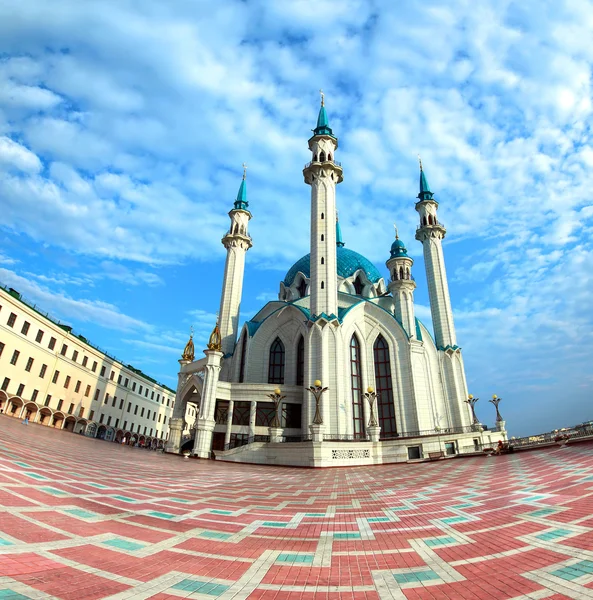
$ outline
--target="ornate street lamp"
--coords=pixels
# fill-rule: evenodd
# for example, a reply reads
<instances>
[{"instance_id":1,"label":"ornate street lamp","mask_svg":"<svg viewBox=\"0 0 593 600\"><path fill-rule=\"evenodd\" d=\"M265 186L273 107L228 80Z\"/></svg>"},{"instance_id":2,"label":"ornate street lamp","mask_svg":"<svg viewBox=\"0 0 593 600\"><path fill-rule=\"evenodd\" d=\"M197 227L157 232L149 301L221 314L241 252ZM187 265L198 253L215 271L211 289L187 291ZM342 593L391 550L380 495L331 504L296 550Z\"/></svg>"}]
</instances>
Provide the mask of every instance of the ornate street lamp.
<instances>
[{"instance_id":1,"label":"ornate street lamp","mask_svg":"<svg viewBox=\"0 0 593 600\"><path fill-rule=\"evenodd\" d=\"M281 402L286 396L281 394L281 390L278 388L276 388L273 393L266 395L274 402L274 417L271 424L271 428L277 428L281 427L279 415L281 407Z\"/></svg>"},{"instance_id":2,"label":"ornate street lamp","mask_svg":"<svg viewBox=\"0 0 593 600\"><path fill-rule=\"evenodd\" d=\"M496 396L498 395L494 394L489 402L490 402L495 406L496 412L496 421L499 422L504 420L501 415L499 411L498 406L500 402L502 399Z\"/></svg>"},{"instance_id":3,"label":"ornate street lamp","mask_svg":"<svg viewBox=\"0 0 593 600\"><path fill-rule=\"evenodd\" d=\"M323 421L320 410L320 403L321 397L324 392L328 390L328 387L322 387L322 384L320 380L316 380L313 385L306 389L312 393L315 399L316 404L316 408L314 417L313 422L314 425L322 425Z\"/></svg>"},{"instance_id":4,"label":"ornate street lamp","mask_svg":"<svg viewBox=\"0 0 593 600\"><path fill-rule=\"evenodd\" d=\"M368 427L377 427L378 423L374 413L374 408L375 402L377 398L377 392L374 391L373 387L369 386L364 394L363 394L369 403L370 411L370 416L369 420Z\"/></svg>"},{"instance_id":5,"label":"ornate street lamp","mask_svg":"<svg viewBox=\"0 0 593 600\"><path fill-rule=\"evenodd\" d=\"M475 405L479 399L480 398L476 398L471 394L467 397L469 398L463 402L467 403L470 406L472 414L473 421L473 425L478 426L476 425L480 425L480 423L476 415L475 410Z\"/></svg>"}]
</instances>

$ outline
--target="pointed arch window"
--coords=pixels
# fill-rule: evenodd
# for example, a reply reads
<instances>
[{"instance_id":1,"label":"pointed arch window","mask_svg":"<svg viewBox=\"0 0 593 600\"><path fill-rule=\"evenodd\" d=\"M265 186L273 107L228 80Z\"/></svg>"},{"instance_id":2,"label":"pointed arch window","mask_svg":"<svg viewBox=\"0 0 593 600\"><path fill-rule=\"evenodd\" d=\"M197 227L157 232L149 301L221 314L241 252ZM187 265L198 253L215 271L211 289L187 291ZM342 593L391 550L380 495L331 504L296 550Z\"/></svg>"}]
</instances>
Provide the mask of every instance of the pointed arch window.
<instances>
[{"instance_id":1,"label":"pointed arch window","mask_svg":"<svg viewBox=\"0 0 593 600\"><path fill-rule=\"evenodd\" d=\"M243 337L241 349L240 369L239 378L239 382L242 383L244 382L244 374L246 358L246 345L247 333L245 330Z\"/></svg>"},{"instance_id":2,"label":"pointed arch window","mask_svg":"<svg viewBox=\"0 0 593 600\"><path fill-rule=\"evenodd\" d=\"M381 439L389 438L397 435L392 381L391 372L391 365L389 347L382 335L379 335L374 345L374 358L376 389L377 393L377 408L379 424L381 428Z\"/></svg>"},{"instance_id":3,"label":"pointed arch window","mask_svg":"<svg viewBox=\"0 0 593 600\"><path fill-rule=\"evenodd\" d=\"M301 280L297 288L299 295L300 299L306 296L306 283L304 279L301 279Z\"/></svg>"},{"instance_id":4,"label":"pointed arch window","mask_svg":"<svg viewBox=\"0 0 593 600\"><path fill-rule=\"evenodd\" d=\"M304 385L304 338L301 334L301 336L298 343L297 350L296 378L296 385Z\"/></svg>"},{"instance_id":5,"label":"pointed arch window","mask_svg":"<svg viewBox=\"0 0 593 600\"><path fill-rule=\"evenodd\" d=\"M365 436L362 388L361 359L360 344L355 334L351 337L350 348L351 379L352 397L353 433L355 438L361 438Z\"/></svg>"},{"instance_id":6,"label":"pointed arch window","mask_svg":"<svg viewBox=\"0 0 593 600\"><path fill-rule=\"evenodd\" d=\"M284 345L280 339L276 338L270 347L269 358L269 362L268 383L284 384L285 351Z\"/></svg>"},{"instance_id":7,"label":"pointed arch window","mask_svg":"<svg viewBox=\"0 0 593 600\"><path fill-rule=\"evenodd\" d=\"M359 274L354 281L354 286L355 294L358 295L362 295L364 287L363 283L360 276Z\"/></svg>"}]
</instances>

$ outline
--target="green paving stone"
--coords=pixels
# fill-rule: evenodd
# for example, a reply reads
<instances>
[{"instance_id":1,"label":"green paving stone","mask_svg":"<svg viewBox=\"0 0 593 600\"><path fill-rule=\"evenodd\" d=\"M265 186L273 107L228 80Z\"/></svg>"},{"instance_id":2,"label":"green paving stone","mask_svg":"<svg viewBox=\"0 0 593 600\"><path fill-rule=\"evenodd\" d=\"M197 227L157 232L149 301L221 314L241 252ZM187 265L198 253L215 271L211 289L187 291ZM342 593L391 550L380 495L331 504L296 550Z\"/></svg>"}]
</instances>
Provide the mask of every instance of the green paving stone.
<instances>
[{"instance_id":1,"label":"green paving stone","mask_svg":"<svg viewBox=\"0 0 593 600\"><path fill-rule=\"evenodd\" d=\"M165 513L157 511L150 511L148 514L155 517L160 518L167 519L171 519L175 518L176 515L174 515L169 513Z\"/></svg>"},{"instance_id":2,"label":"green paving stone","mask_svg":"<svg viewBox=\"0 0 593 600\"><path fill-rule=\"evenodd\" d=\"M289 524L285 522L277 522L267 521L262 524L264 527L279 528L283 528L285 527Z\"/></svg>"},{"instance_id":3,"label":"green paving stone","mask_svg":"<svg viewBox=\"0 0 593 600\"><path fill-rule=\"evenodd\" d=\"M133 551L141 549L146 545L121 539L113 539L109 540L102 542L102 543L107 545L126 550Z\"/></svg>"},{"instance_id":4,"label":"green paving stone","mask_svg":"<svg viewBox=\"0 0 593 600\"><path fill-rule=\"evenodd\" d=\"M113 495L115 496L111 496L115 499L117 499L125 502L132 503L136 502L136 500L131 498L119 495Z\"/></svg>"},{"instance_id":5,"label":"green paving stone","mask_svg":"<svg viewBox=\"0 0 593 600\"><path fill-rule=\"evenodd\" d=\"M56 496L63 496L67 495L67 493L61 490L55 488L49 487L42 487L39 489L49 494Z\"/></svg>"},{"instance_id":6,"label":"green paving stone","mask_svg":"<svg viewBox=\"0 0 593 600\"><path fill-rule=\"evenodd\" d=\"M446 544L450 544L457 543L457 539L450 537L444 537L440 538L424 539L425 544L432 547Z\"/></svg>"},{"instance_id":7,"label":"green paving stone","mask_svg":"<svg viewBox=\"0 0 593 600\"><path fill-rule=\"evenodd\" d=\"M278 556L277 561L278 562L303 563L312 564L314 556L312 555L293 554L287 553L283 553Z\"/></svg>"},{"instance_id":8,"label":"green paving stone","mask_svg":"<svg viewBox=\"0 0 593 600\"><path fill-rule=\"evenodd\" d=\"M215 514L225 515L229 515L233 514L233 511L223 510L214 509L210 511L210 513Z\"/></svg>"},{"instance_id":9,"label":"green paving stone","mask_svg":"<svg viewBox=\"0 0 593 600\"><path fill-rule=\"evenodd\" d=\"M571 581L580 577L584 574L583 573L571 567L564 567L564 568L551 572L551 575L553 575L569 581Z\"/></svg>"},{"instance_id":10,"label":"green paving stone","mask_svg":"<svg viewBox=\"0 0 593 600\"><path fill-rule=\"evenodd\" d=\"M305 513L305 516L308 517L325 517L326 515L326 513Z\"/></svg>"},{"instance_id":11,"label":"green paving stone","mask_svg":"<svg viewBox=\"0 0 593 600\"><path fill-rule=\"evenodd\" d=\"M450 517L441 519L442 522L448 524L452 524L456 523L465 522L469 520L465 517L461 516L457 516L455 517Z\"/></svg>"},{"instance_id":12,"label":"green paving stone","mask_svg":"<svg viewBox=\"0 0 593 600\"><path fill-rule=\"evenodd\" d=\"M88 518L93 518L97 517L97 514L81 509L65 509L65 513L66 512L75 516L87 519Z\"/></svg>"},{"instance_id":13,"label":"green paving stone","mask_svg":"<svg viewBox=\"0 0 593 600\"><path fill-rule=\"evenodd\" d=\"M0 589L0 600L30 600L30 597L21 594L13 591L9 589Z\"/></svg>"},{"instance_id":14,"label":"green paving stone","mask_svg":"<svg viewBox=\"0 0 593 600\"><path fill-rule=\"evenodd\" d=\"M334 539L359 539L361 538L361 534L356 532L337 532L333 534Z\"/></svg>"},{"instance_id":15,"label":"green paving stone","mask_svg":"<svg viewBox=\"0 0 593 600\"><path fill-rule=\"evenodd\" d=\"M106 489L109 487L104 485L96 483L87 483L87 485L101 489Z\"/></svg>"},{"instance_id":16,"label":"green paving stone","mask_svg":"<svg viewBox=\"0 0 593 600\"><path fill-rule=\"evenodd\" d=\"M463 503L465 504L460 504L452 506L452 508L457 509L467 508L475 506L475 504L471 503Z\"/></svg>"},{"instance_id":17,"label":"green paving stone","mask_svg":"<svg viewBox=\"0 0 593 600\"><path fill-rule=\"evenodd\" d=\"M169 501L171 501L181 503L189 503L190 501L182 499L176 498L170 498Z\"/></svg>"},{"instance_id":18,"label":"green paving stone","mask_svg":"<svg viewBox=\"0 0 593 600\"><path fill-rule=\"evenodd\" d=\"M573 568L588 574L593 574L593 561L589 561L585 560L573 565Z\"/></svg>"},{"instance_id":19,"label":"green paving stone","mask_svg":"<svg viewBox=\"0 0 593 600\"><path fill-rule=\"evenodd\" d=\"M396 581L401 584L406 583L421 583L425 581L436 580L441 578L434 571L430 570L422 571L404 573L398 573L393 575Z\"/></svg>"},{"instance_id":20,"label":"green paving stone","mask_svg":"<svg viewBox=\"0 0 593 600\"><path fill-rule=\"evenodd\" d=\"M548 508L546 509L542 509L527 513L528 516L539 517L546 516L553 513L557 512L556 509Z\"/></svg>"},{"instance_id":21,"label":"green paving stone","mask_svg":"<svg viewBox=\"0 0 593 600\"><path fill-rule=\"evenodd\" d=\"M390 519L387 517L373 517L371 518L367 518L367 521L370 522L390 522Z\"/></svg>"},{"instance_id":22,"label":"green paving stone","mask_svg":"<svg viewBox=\"0 0 593 600\"><path fill-rule=\"evenodd\" d=\"M172 589L190 592L198 592L201 594L205 594L213 596L219 596L228 590L230 586L226 585L188 579L185 579L171 587Z\"/></svg>"},{"instance_id":23,"label":"green paving stone","mask_svg":"<svg viewBox=\"0 0 593 600\"><path fill-rule=\"evenodd\" d=\"M225 540L231 537L231 534L227 533L212 531L205 531L201 533L200 533L198 537L201 537L215 539Z\"/></svg>"},{"instance_id":24,"label":"green paving stone","mask_svg":"<svg viewBox=\"0 0 593 600\"><path fill-rule=\"evenodd\" d=\"M0 546L6 546L13 545L13 543L9 541L5 540L1 538L0 539Z\"/></svg>"},{"instance_id":25,"label":"green paving stone","mask_svg":"<svg viewBox=\"0 0 593 600\"><path fill-rule=\"evenodd\" d=\"M573 532L563 529L558 529L552 531L537 535L535 537L542 540L547 541L553 540L560 537L563 537Z\"/></svg>"},{"instance_id":26,"label":"green paving stone","mask_svg":"<svg viewBox=\"0 0 593 600\"><path fill-rule=\"evenodd\" d=\"M47 480L48 478L38 474L30 472L23 473L29 477L39 480Z\"/></svg>"},{"instance_id":27,"label":"green paving stone","mask_svg":"<svg viewBox=\"0 0 593 600\"><path fill-rule=\"evenodd\" d=\"M14 464L26 469L30 469L35 468L30 465L26 463L22 462L15 461Z\"/></svg>"}]
</instances>

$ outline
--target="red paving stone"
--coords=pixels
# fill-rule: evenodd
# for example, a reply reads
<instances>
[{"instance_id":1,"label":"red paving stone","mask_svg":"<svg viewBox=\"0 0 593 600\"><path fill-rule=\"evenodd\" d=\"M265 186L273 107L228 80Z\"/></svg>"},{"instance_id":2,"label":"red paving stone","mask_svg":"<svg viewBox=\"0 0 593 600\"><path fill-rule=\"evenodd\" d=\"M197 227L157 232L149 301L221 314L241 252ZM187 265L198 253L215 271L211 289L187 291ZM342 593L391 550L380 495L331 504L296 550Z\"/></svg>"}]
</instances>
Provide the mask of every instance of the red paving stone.
<instances>
[{"instance_id":1,"label":"red paving stone","mask_svg":"<svg viewBox=\"0 0 593 600\"><path fill-rule=\"evenodd\" d=\"M593 568L593 537L593 443L489 458L466 458L432 463L329 470L310 470L192 461L90 439L34 425L25 428L16 420L0 415L0 578L0 599L7 589L30 598L40 595L67 600L94 600L107 597L166 600L188 597L214 598L223 595L261 600L489 599L503 600L535 593L539 599L593 598ZM566 569L578 563L586 565L577 578Z\"/></svg>"}]
</instances>

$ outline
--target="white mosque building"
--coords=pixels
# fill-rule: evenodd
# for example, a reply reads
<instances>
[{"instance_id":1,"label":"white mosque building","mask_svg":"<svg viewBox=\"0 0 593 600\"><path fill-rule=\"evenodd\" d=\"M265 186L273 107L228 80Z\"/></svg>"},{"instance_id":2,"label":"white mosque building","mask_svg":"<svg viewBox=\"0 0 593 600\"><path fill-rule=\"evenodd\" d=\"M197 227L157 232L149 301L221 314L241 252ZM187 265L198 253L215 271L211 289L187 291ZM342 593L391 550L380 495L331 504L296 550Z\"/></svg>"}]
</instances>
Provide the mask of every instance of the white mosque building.
<instances>
[{"instance_id":1,"label":"white mosque building","mask_svg":"<svg viewBox=\"0 0 593 600\"><path fill-rule=\"evenodd\" d=\"M305 183L311 187L311 218L310 253L296 261L280 283L278 300L269 302L239 330L239 315L246 253L253 244L247 228L251 218L244 175L230 218L230 229L221 240L227 252L218 323L202 358L195 360L192 337L183 353L167 451L177 453L188 450L197 457L241 462L311 466L330 466L383 463L454 455L464 448L489 446L506 437L504 421L498 420L496 430L485 429L476 418L468 394L462 352L457 343L442 246L446 231L438 219L438 206L420 164L420 187L415 206L420 221L415 235L423 247L434 335L415 317L413 261L397 234L386 263L390 278L388 282L368 259L346 246L337 219L336 188L343 180L343 167L335 159L339 142L331 129L322 97L317 124L308 143L312 159L303 169ZM182 438L185 412L189 402L198 409L192 440Z\"/></svg>"}]
</instances>

